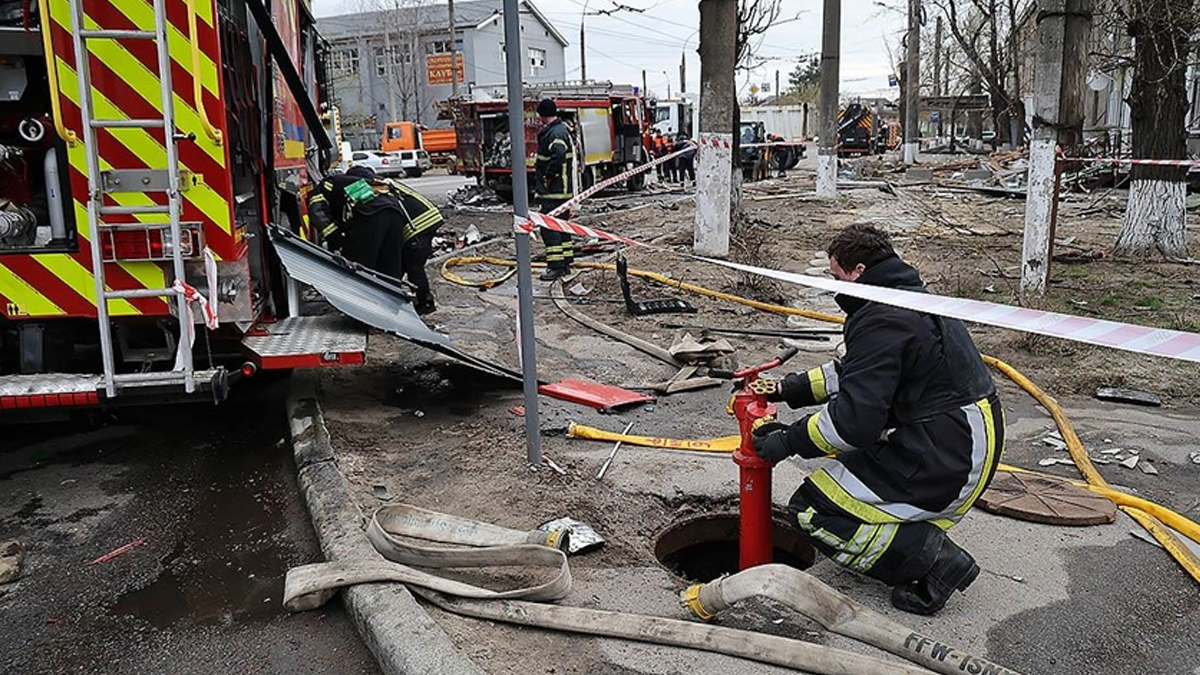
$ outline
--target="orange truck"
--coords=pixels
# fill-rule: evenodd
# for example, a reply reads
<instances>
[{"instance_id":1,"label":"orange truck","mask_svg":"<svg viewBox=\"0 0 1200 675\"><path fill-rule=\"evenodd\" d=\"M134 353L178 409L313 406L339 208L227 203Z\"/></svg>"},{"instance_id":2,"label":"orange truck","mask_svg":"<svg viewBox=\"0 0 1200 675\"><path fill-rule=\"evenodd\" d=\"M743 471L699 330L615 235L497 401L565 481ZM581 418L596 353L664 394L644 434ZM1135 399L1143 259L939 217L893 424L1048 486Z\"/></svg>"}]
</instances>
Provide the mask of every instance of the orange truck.
<instances>
[{"instance_id":1,"label":"orange truck","mask_svg":"<svg viewBox=\"0 0 1200 675\"><path fill-rule=\"evenodd\" d=\"M19 25L0 24L0 81L6 82L0 109L0 412L15 411L32 420L36 411L190 399L221 400L234 383L260 370L361 363L366 341L319 317L299 317L299 286L287 277L268 232L272 225L315 240L306 224L303 195L310 171L328 168L333 145L321 125L321 110L327 110L323 47L306 0L245 0L244 11L229 11L222 0L33 0Z\"/></svg>"},{"instance_id":2,"label":"orange truck","mask_svg":"<svg viewBox=\"0 0 1200 675\"><path fill-rule=\"evenodd\" d=\"M453 157L458 145L455 128L439 129L430 129L409 121L386 123L380 149L385 152L397 152L407 150L424 149L431 157L435 164L453 164Z\"/></svg>"}]
</instances>

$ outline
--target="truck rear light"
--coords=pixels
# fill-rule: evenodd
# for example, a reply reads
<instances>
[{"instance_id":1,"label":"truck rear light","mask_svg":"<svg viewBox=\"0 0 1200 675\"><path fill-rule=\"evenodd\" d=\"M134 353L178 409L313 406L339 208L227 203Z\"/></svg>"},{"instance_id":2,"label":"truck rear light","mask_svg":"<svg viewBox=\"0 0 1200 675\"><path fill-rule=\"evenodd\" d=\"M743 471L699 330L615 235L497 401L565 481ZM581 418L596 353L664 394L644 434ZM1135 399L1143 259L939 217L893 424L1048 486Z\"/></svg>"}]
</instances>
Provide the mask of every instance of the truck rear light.
<instances>
[{"instance_id":1,"label":"truck rear light","mask_svg":"<svg viewBox=\"0 0 1200 675\"><path fill-rule=\"evenodd\" d=\"M151 229L133 229L111 230L103 234L102 253L104 259L109 261L122 260L167 260L173 256L173 247L170 230L158 228ZM181 254L185 257L193 257L196 253L196 238L193 230L183 229L181 233Z\"/></svg>"}]
</instances>

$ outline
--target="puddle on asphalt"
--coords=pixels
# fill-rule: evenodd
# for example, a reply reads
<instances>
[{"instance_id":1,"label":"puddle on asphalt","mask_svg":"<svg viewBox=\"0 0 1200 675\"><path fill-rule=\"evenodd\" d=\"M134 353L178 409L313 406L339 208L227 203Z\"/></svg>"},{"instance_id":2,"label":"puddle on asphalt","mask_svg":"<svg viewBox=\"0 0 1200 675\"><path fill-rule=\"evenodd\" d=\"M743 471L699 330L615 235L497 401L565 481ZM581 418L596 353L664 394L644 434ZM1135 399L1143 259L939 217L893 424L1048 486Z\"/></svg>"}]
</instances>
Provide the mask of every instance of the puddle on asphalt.
<instances>
[{"instance_id":1,"label":"puddle on asphalt","mask_svg":"<svg viewBox=\"0 0 1200 675\"><path fill-rule=\"evenodd\" d=\"M180 537L173 551L163 560L161 573L150 585L123 594L109 611L116 616L132 615L162 629L179 623L219 625L270 620L286 613L282 608L283 581L291 550L287 530L287 493L295 489L283 482L283 476L290 471L289 447L275 445L283 433L283 411L271 408L219 415L222 419L212 421L224 429L244 431L247 437L240 438L231 433L217 441L202 476L208 487L189 486L189 505L177 524Z\"/></svg>"}]
</instances>

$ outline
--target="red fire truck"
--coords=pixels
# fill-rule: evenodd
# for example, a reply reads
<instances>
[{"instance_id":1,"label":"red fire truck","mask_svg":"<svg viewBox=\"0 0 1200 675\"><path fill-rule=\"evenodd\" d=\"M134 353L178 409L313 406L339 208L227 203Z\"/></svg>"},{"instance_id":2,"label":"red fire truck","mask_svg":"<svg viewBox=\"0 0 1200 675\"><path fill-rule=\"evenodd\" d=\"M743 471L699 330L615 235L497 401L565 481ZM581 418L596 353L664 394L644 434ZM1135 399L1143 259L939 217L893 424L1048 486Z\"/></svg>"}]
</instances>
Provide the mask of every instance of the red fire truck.
<instances>
[{"instance_id":1,"label":"red fire truck","mask_svg":"<svg viewBox=\"0 0 1200 675\"><path fill-rule=\"evenodd\" d=\"M643 145L643 137L651 120L646 99L632 87L590 82L526 86L524 98L524 141L526 153L526 171L532 176L537 147L537 134L541 127L536 111L537 101L548 96L556 100L560 116L572 131L577 176L574 184L584 190L597 182L649 161ZM484 100L462 100L452 107L457 135L457 173L476 177L481 185L489 187L508 202L512 200L512 174L507 101L501 97ZM640 174L627 184L631 190L641 189L645 176Z\"/></svg>"},{"instance_id":2,"label":"red fire truck","mask_svg":"<svg viewBox=\"0 0 1200 675\"><path fill-rule=\"evenodd\" d=\"M322 130L319 111L326 105L320 41L306 0L33 0L18 21L0 25L0 410L103 405L201 395L220 400L233 381L263 369L361 362L365 339L347 341L345 331L331 318L299 317L297 284L289 282L267 231L270 223L304 234L301 192L310 171L323 169L331 144Z\"/></svg>"}]
</instances>

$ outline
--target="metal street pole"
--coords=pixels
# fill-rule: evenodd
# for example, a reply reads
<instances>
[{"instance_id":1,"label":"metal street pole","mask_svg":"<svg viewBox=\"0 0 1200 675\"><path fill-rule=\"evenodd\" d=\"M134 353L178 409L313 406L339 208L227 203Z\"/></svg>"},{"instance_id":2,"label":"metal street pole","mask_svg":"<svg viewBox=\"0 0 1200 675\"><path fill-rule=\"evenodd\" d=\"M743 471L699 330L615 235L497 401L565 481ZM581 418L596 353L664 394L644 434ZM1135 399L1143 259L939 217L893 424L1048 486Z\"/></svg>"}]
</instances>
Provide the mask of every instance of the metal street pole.
<instances>
[{"instance_id":1,"label":"metal street pole","mask_svg":"<svg viewBox=\"0 0 1200 675\"><path fill-rule=\"evenodd\" d=\"M451 62L451 83L450 98L454 98L457 94L459 84L457 71L458 59L455 20L454 0L448 0L449 32L449 47Z\"/></svg>"},{"instance_id":2,"label":"metal street pole","mask_svg":"<svg viewBox=\"0 0 1200 675\"><path fill-rule=\"evenodd\" d=\"M519 0L503 0L503 14L506 58L509 134L512 140L510 154L514 216L514 222L525 222L529 213L526 161L523 75L520 25ZM528 463L541 465L540 435L532 281L530 232L518 231L515 235L518 266L518 347L521 360L525 406L525 425Z\"/></svg>"},{"instance_id":3,"label":"metal street pole","mask_svg":"<svg viewBox=\"0 0 1200 675\"><path fill-rule=\"evenodd\" d=\"M587 82L586 57L585 23L587 12L587 6L591 0L585 0L581 14L580 31L580 39L581 81Z\"/></svg>"}]
</instances>

